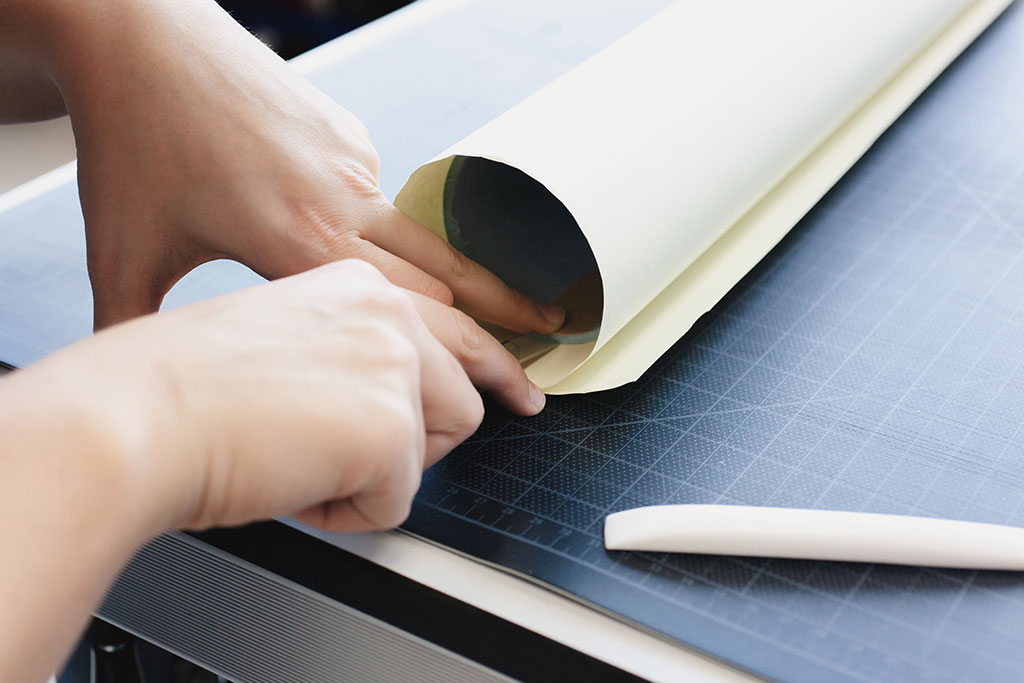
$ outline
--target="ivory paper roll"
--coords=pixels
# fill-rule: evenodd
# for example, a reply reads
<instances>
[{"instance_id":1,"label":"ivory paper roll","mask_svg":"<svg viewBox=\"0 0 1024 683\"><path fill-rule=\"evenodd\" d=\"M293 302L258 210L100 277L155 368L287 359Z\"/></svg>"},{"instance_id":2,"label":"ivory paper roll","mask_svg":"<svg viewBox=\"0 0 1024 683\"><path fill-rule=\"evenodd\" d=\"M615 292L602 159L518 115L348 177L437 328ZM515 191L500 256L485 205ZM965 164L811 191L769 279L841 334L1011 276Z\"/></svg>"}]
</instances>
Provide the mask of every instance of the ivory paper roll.
<instances>
[{"instance_id":1,"label":"ivory paper roll","mask_svg":"<svg viewBox=\"0 0 1024 683\"><path fill-rule=\"evenodd\" d=\"M397 197L397 206L447 239L453 225L445 206L454 166L477 158L518 170L541 185L575 220L599 268L603 299L599 330L589 343L562 344L524 363L531 378L551 394L604 390L634 380L756 264L939 73L1008 4L1008 0L861 0L854 2L728 0L714 3L679 2L418 169ZM514 192L487 222L501 224L502 213L515 214L518 185L506 170L495 175L502 191ZM520 237L512 224L500 238L511 245Z\"/></svg>"}]
</instances>

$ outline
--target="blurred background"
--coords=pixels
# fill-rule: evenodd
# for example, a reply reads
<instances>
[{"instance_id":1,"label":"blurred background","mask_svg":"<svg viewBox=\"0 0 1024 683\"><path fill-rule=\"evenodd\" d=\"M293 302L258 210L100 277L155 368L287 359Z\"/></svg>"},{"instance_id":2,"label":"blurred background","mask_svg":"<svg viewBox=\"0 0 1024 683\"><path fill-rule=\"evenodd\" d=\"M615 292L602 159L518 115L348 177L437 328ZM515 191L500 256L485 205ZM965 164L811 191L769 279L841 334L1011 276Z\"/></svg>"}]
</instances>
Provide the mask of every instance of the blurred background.
<instances>
[{"instance_id":1,"label":"blurred background","mask_svg":"<svg viewBox=\"0 0 1024 683\"><path fill-rule=\"evenodd\" d=\"M408 4L411 0L218 0L219 4L284 58L290 58Z\"/></svg>"}]
</instances>

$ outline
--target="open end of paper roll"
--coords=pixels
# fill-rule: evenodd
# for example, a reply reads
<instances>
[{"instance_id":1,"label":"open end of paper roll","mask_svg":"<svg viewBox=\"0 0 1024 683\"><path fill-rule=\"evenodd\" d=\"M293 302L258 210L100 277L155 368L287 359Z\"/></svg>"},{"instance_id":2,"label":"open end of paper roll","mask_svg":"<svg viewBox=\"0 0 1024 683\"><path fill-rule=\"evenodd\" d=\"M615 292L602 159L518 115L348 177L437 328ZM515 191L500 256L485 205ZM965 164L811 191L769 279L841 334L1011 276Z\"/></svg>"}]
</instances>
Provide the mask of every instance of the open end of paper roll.
<instances>
[{"instance_id":1,"label":"open end of paper roll","mask_svg":"<svg viewBox=\"0 0 1024 683\"><path fill-rule=\"evenodd\" d=\"M424 178L427 184L440 189L441 204L425 219L423 215L413 216L442 236L461 252L494 273L510 286L540 302L560 304L567 310L566 324L559 332L549 335L521 335L493 326L484 325L526 366L561 345L572 345L589 354L599 333L603 307L603 287L593 252L576 221L566 207L538 181L512 166L479 157L456 156L439 162L444 167Z\"/></svg>"}]
</instances>

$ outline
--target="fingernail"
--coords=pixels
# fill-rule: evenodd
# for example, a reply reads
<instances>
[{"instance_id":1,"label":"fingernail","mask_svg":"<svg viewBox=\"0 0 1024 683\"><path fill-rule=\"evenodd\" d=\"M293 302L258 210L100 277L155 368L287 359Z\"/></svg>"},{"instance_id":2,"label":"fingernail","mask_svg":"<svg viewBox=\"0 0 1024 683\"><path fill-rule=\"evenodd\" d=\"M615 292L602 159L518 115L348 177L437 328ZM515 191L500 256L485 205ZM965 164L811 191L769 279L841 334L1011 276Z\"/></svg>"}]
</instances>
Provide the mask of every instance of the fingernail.
<instances>
[{"instance_id":1,"label":"fingernail","mask_svg":"<svg viewBox=\"0 0 1024 683\"><path fill-rule=\"evenodd\" d=\"M537 385L531 382L530 385L529 395L530 401L538 413L544 408L546 402L546 398L544 394Z\"/></svg>"},{"instance_id":2,"label":"fingernail","mask_svg":"<svg viewBox=\"0 0 1024 683\"><path fill-rule=\"evenodd\" d=\"M566 312L564 308L553 304L541 304L540 307L541 312L546 321L556 329L559 329L564 323L566 316Z\"/></svg>"}]
</instances>

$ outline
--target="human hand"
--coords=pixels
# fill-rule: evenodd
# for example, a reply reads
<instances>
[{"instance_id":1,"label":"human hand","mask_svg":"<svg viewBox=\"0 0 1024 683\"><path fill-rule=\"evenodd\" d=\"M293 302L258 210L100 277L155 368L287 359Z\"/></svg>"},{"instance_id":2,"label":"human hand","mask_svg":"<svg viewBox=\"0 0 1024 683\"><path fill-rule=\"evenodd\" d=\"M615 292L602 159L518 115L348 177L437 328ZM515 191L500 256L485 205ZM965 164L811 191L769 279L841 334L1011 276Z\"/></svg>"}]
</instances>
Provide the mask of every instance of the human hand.
<instances>
[{"instance_id":1,"label":"human hand","mask_svg":"<svg viewBox=\"0 0 1024 683\"><path fill-rule=\"evenodd\" d=\"M62 363L81 383L94 373L102 395L89 398L125 449L147 500L167 502L159 526L207 527L287 514L325 528L350 531L393 527L406 518L422 471L475 431L484 409L470 379L493 391L503 404L529 415L542 408L543 398L500 344L480 330L480 343L464 343L466 332L480 329L460 312L391 285L369 265L350 259L276 282L113 327L42 363ZM433 336L424 317L447 344L463 349L458 360Z\"/></svg>"},{"instance_id":2,"label":"human hand","mask_svg":"<svg viewBox=\"0 0 1024 683\"><path fill-rule=\"evenodd\" d=\"M224 257L238 260L271 280L343 258L356 257L376 265L392 282L517 332L552 332L562 326L564 311L532 302L392 206L377 185L378 157L361 122L306 81L209 0L166 3L149 0L114 0L104 3L66 3L77 18L61 25L76 34L63 50L55 68L73 120L79 152L79 184L86 225L89 273L93 284L96 328L156 310L166 292L182 276L201 262Z\"/></svg>"},{"instance_id":3,"label":"human hand","mask_svg":"<svg viewBox=\"0 0 1024 683\"><path fill-rule=\"evenodd\" d=\"M470 381L490 388L509 408L528 415L540 409L543 398L501 346L479 328L455 309L396 287L365 262L349 260L163 314L147 316L106 329L0 381L0 459L3 463L0 514L13 522L0 528L0 540L11 556L0 567L0 634L0 680L39 680L57 665L121 566L144 541L170 528L227 525L286 514L328 529L350 531L392 527L406 518L423 470L477 428L483 404ZM444 348L445 343L458 348L458 359Z\"/></svg>"}]
</instances>

